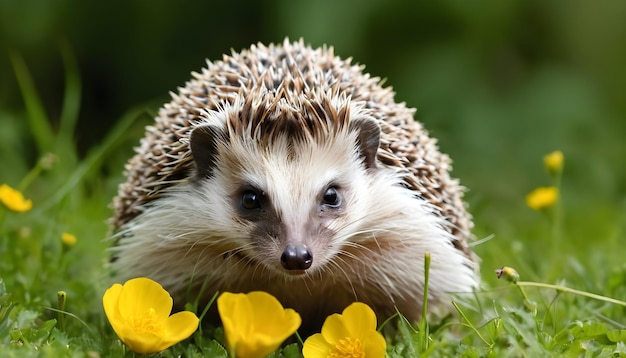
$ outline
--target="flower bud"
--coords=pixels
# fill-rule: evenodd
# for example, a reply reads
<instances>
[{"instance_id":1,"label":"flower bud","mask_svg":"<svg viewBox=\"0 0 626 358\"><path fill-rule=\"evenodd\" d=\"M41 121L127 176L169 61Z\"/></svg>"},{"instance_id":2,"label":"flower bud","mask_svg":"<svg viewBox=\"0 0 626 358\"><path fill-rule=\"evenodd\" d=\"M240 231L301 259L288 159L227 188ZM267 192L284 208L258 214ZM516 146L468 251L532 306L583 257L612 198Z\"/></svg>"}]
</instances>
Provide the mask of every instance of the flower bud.
<instances>
[{"instance_id":1,"label":"flower bud","mask_svg":"<svg viewBox=\"0 0 626 358\"><path fill-rule=\"evenodd\" d=\"M48 170L52 169L54 165L58 162L58 156L53 153L45 153L39 160L39 164L43 170Z\"/></svg>"},{"instance_id":2,"label":"flower bud","mask_svg":"<svg viewBox=\"0 0 626 358\"><path fill-rule=\"evenodd\" d=\"M558 198L558 188L554 186L548 187L541 187L537 188L531 192L526 196L526 204L531 208L538 211L541 211L548 208L553 206L557 202Z\"/></svg>"},{"instance_id":3,"label":"flower bud","mask_svg":"<svg viewBox=\"0 0 626 358\"><path fill-rule=\"evenodd\" d=\"M550 176L557 177L561 172L563 168L563 164L564 158L562 152L557 150L550 153L544 157L544 165Z\"/></svg>"},{"instance_id":4,"label":"flower bud","mask_svg":"<svg viewBox=\"0 0 626 358\"><path fill-rule=\"evenodd\" d=\"M518 282L519 278L519 275L516 270L512 268L507 266L503 266L502 268L495 270L496 273L499 280L502 276L503 277L508 281L514 283Z\"/></svg>"},{"instance_id":5,"label":"flower bud","mask_svg":"<svg viewBox=\"0 0 626 358\"><path fill-rule=\"evenodd\" d=\"M59 310L63 311L65 308L66 301L67 297L67 293L64 291L58 291L57 294L58 306Z\"/></svg>"},{"instance_id":6,"label":"flower bud","mask_svg":"<svg viewBox=\"0 0 626 358\"><path fill-rule=\"evenodd\" d=\"M64 246L69 247L71 247L75 245L77 241L77 240L76 236L70 233L64 232L63 232L61 236L61 240Z\"/></svg>"}]
</instances>

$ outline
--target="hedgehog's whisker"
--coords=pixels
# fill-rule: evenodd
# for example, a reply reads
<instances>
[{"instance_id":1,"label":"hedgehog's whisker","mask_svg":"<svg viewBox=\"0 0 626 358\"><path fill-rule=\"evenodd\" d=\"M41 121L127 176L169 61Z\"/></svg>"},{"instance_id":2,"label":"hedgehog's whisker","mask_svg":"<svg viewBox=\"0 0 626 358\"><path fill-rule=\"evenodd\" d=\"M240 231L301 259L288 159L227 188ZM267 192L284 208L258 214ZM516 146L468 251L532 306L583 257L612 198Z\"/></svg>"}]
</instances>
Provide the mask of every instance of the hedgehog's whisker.
<instances>
[{"instance_id":1,"label":"hedgehog's whisker","mask_svg":"<svg viewBox=\"0 0 626 358\"><path fill-rule=\"evenodd\" d=\"M357 296L356 290L351 279L351 276L346 272L342 266L342 265L338 264L335 260L339 260L343 261L344 260L340 257L335 257L333 260L329 261L329 265L333 266L342 273L350 287L351 290L355 298L355 300L358 299L358 294ZM332 271L331 272L330 276L334 276Z\"/></svg>"}]
</instances>

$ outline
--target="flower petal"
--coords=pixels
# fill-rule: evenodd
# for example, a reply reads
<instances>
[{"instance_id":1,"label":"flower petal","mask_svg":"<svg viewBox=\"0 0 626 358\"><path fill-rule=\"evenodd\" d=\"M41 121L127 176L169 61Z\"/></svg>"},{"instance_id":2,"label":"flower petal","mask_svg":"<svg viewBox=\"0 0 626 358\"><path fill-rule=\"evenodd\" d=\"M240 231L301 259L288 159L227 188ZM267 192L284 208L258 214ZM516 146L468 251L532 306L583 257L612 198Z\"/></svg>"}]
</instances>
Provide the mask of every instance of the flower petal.
<instances>
[{"instance_id":1,"label":"flower petal","mask_svg":"<svg viewBox=\"0 0 626 358\"><path fill-rule=\"evenodd\" d=\"M376 316L372 309L367 305L361 302L355 302L348 306L342 313L344 324L349 333L349 337L357 338L363 341L370 332L376 330Z\"/></svg>"},{"instance_id":2,"label":"flower petal","mask_svg":"<svg viewBox=\"0 0 626 358\"><path fill-rule=\"evenodd\" d=\"M301 325L301 319L298 313L291 309L284 309L281 303L273 296L268 293L260 291L255 291L247 294L247 297L250 302L251 307L254 307L254 316L253 329L273 337L282 342L294 332Z\"/></svg>"},{"instance_id":3,"label":"flower petal","mask_svg":"<svg viewBox=\"0 0 626 358\"><path fill-rule=\"evenodd\" d=\"M11 187L6 184L0 184L0 201L8 208L13 211L18 212L22 212L29 211L32 207L32 201L29 199L26 201L21 192Z\"/></svg>"},{"instance_id":4,"label":"flower petal","mask_svg":"<svg viewBox=\"0 0 626 358\"><path fill-rule=\"evenodd\" d=\"M149 354L161 352L173 344L166 345L163 338L150 333L138 333L124 326L123 336L120 335L120 338L133 352L143 354Z\"/></svg>"},{"instance_id":5,"label":"flower petal","mask_svg":"<svg viewBox=\"0 0 626 358\"><path fill-rule=\"evenodd\" d=\"M284 340L293 334L300 326L302 322L301 317L295 310L288 308L283 310L282 318L280 318L280 322L276 321L276 322L283 332L282 336L282 340ZM278 332L274 331L276 335L280 335Z\"/></svg>"},{"instance_id":6,"label":"flower petal","mask_svg":"<svg viewBox=\"0 0 626 358\"><path fill-rule=\"evenodd\" d=\"M123 326L127 325L124 320L121 316L119 312L118 305L118 300L123 286L120 284L115 284L105 291L103 298L103 306L105 313L115 332L119 337Z\"/></svg>"},{"instance_id":7,"label":"flower petal","mask_svg":"<svg viewBox=\"0 0 626 358\"><path fill-rule=\"evenodd\" d=\"M247 299L245 294L239 293L237 294L228 292L224 292L218 297L217 302L218 311L221 318L229 352L234 352L235 347L250 334L251 328L252 307Z\"/></svg>"},{"instance_id":8,"label":"flower petal","mask_svg":"<svg viewBox=\"0 0 626 358\"><path fill-rule=\"evenodd\" d=\"M199 324L199 319L194 313L187 311L183 311L174 314L165 320L164 324L165 331L163 344L167 346L164 349L190 337L197 329Z\"/></svg>"},{"instance_id":9,"label":"flower petal","mask_svg":"<svg viewBox=\"0 0 626 358\"><path fill-rule=\"evenodd\" d=\"M237 357L256 358L263 358L277 350L282 343L297 330L301 323L301 319L298 313L291 309L283 309L282 305L278 304L279 311L274 311L274 317L264 322L256 315L264 309L257 307L255 302L251 300L251 304L255 309L252 325L253 329L248 336L242 337L236 348Z\"/></svg>"},{"instance_id":10,"label":"flower petal","mask_svg":"<svg viewBox=\"0 0 626 358\"><path fill-rule=\"evenodd\" d=\"M276 351L282 342L282 341L276 342L275 338L265 335L254 334L247 340L239 342L238 346L236 348L236 352L235 356L243 358L264 358L271 354L272 352Z\"/></svg>"},{"instance_id":11,"label":"flower petal","mask_svg":"<svg viewBox=\"0 0 626 358\"><path fill-rule=\"evenodd\" d=\"M119 311L122 317L126 318L139 312L147 312L150 308L154 309L156 317L159 317L162 321L170 315L173 304L173 300L167 291L159 284L151 279L141 277L129 280L125 283L119 297Z\"/></svg>"},{"instance_id":12,"label":"flower petal","mask_svg":"<svg viewBox=\"0 0 626 358\"><path fill-rule=\"evenodd\" d=\"M273 323L277 319L276 314L282 315L284 309L280 302L273 296L266 292L260 291L254 291L245 295L247 300L249 301L254 308L255 317L256 317L255 321L263 324L263 326Z\"/></svg>"},{"instance_id":13,"label":"flower petal","mask_svg":"<svg viewBox=\"0 0 626 358\"><path fill-rule=\"evenodd\" d=\"M322 327L321 333L329 344L333 346L337 344L339 340L350 336L350 333L345 325L343 316L339 314L333 314L327 317Z\"/></svg>"},{"instance_id":14,"label":"flower petal","mask_svg":"<svg viewBox=\"0 0 626 358\"><path fill-rule=\"evenodd\" d=\"M301 323L301 319L298 313L291 309L285 309L276 298L265 292L256 291L246 294L236 294L225 292L217 299L218 309L224 328L229 354L249 358L264 357L276 350L285 339L294 333Z\"/></svg>"},{"instance_id":15,"label":"flower petal","mask_svg":"<svg viewBox=\"0 0 626 358\"><path fill-rule=\"evenodd\" d=\"M383 336L380 332L374 330L367 333L367 334L362 340L364 352L366 357L379 358L385 357L386 351L386 342Z\"/></svg>"},{"instance_id":16,"label":"flower petal","mask_svg":"<svg viewBox=\"0 0 626 358\"><path fill-rule=\"evenodd\" d=\"M326 340L322 334L318 333L307 338L303 346L302 353L305 358L326 358L328 355L332 347Z\"/></svg>"}]
</instances>

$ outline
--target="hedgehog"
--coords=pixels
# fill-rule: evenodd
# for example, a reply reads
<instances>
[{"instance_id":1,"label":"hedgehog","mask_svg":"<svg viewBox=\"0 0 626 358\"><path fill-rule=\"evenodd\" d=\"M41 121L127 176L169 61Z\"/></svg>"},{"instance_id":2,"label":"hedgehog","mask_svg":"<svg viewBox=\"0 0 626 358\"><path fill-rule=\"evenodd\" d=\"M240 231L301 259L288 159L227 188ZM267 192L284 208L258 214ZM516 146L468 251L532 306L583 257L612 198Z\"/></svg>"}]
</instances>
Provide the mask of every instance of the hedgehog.
<instances>
[{"instance_id":1,"label":"hedgehog","mask_svg":"<svg viewBox=\"0 0 626 358\"><path fill-rule=\"evenodd\" d=\"M382 319L398 312L412 320L420 318L425 287L424 256L431 254L427 299L438 307L450 306L450 293L471 292L477 285L477 261L469 246L473 223L463 198L465 189L450 175L451 162L420 122L414 119L415 110L394 100L395 93L378 79L364 72L365 67L335 55L332 46L314 48L300 40L291 43L287 38L283 43L265 45L260 43L212 62L191 78L161 109L125 167L126 182L122 183L114 200L112 266L115 277L121 280L142 276L158 281L172 296L178 308L191 301L207 302L218 292L266 291L301 315L304 327L319 328L326 317L357 301L367 303Z\"/></svg>"}]
</instances>

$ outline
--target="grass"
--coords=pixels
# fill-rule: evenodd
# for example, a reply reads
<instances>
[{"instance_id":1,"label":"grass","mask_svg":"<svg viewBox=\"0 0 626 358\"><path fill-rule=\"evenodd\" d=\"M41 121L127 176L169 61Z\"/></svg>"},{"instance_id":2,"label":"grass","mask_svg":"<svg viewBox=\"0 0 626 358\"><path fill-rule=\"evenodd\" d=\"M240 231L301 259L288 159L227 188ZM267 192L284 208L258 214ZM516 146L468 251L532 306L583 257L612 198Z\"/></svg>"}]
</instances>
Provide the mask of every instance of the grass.
<instances>
[{"instance_id":1,"label":"grass","mask_svg":"<svg viewBox=\"0 0 626 358\"><path fill-rule=\"evenodd\" d=\"M17 188L33 201L33 210L17 214L0 206L0 350L3 356L107 356L133 356L117 338L107 322L101 303L102 295L110 283L107 277L107 219L111 213L108 207L120 181L122 165L130 145L136 143L144 123L150 120L141 109L134 109L121 118L105 139L82 158L78 155L73 139L80 101L80 80L70 52L65 48L66 90L58 128L52 128L24 61L16 54L10 55L25 103L24 113L0 113L11 120L3 122L3 132L12 134L0 145L3 161L15 170L3 168L0 181ZM483 357L556 356L613 357L626 356L626 266L623 262L623 227L616 218L623 214L623 208L588 203L584 213L559 202L553 215L537 214L531 222L521 219L511 210L501 210L508 225L495 235L514 238L509 242L487 240L474 248L482 259L482 288L471 295L456 297L453 303L456 314L412 324L401 319L396 323L385 323L382 329L388 339L388 357L439 356ZM208 328L199 331L189 339L163 352L161 356L226 357L221 329ZM594 219L585 230L606 235L579 242L570 237L569 225L587 215ZM536 281L497 280L494 270L504 265L515 266L522 277L530 277ZM485 223L491 218L479 208L475 213L478 237L486 237L493 233ZM37 158L26 158L15 150L24 139L37 148ZM296 342L273 356L300 357L300 348ZM64 232L76 235L77 243L71 246L62 243L61 236ZM205 307L195 307L199 315Z\"/></svg>"}]
</instances>

